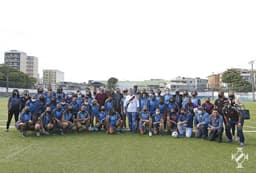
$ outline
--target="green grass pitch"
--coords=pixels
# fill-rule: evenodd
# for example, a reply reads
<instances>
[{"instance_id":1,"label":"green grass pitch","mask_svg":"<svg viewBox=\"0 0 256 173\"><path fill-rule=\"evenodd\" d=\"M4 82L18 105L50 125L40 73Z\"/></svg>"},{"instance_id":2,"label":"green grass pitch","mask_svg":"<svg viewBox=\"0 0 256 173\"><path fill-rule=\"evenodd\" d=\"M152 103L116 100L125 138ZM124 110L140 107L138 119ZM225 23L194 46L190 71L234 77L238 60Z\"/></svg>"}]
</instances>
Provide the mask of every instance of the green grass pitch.
<instances>
[{"instance_id":1,"label":"green grass pitch","mask_svg":"<svg viewBox=\"0 0 256 173\"><path fill-rule=\"evenodd\" d=\"M0 130L0 173L82 173L92 173L96 172L107 173L124 173L128 172L133 173L151 173L167 173L171 172L176 173L234 173L239 172L252 173L256 173L256 133L250 132L245 133L246 145L243 150L249 154L249 160L243 164L244 169L236 169L237 163L231 160L231 154L236 152L239 146L237 142L229 143L221 143L206 141L199 139L177 139L166 135L162 136L142 136L138 134L131 134L128 132L118 135L107 135L104 133L93 132L77 134L75 133L62 136L44 136L38 137L31 135L23 139L20 134L16 129L12 129L7 133L3 127ZM256 103L246 102L245 105L251 112L252 119L245 122L245 130L256 131ZM7 108L6 110L7 99L0 98L0 126L5 126L7 115ZM11 124L14 125L14 119Z\"/></svg>"}]
</instances>

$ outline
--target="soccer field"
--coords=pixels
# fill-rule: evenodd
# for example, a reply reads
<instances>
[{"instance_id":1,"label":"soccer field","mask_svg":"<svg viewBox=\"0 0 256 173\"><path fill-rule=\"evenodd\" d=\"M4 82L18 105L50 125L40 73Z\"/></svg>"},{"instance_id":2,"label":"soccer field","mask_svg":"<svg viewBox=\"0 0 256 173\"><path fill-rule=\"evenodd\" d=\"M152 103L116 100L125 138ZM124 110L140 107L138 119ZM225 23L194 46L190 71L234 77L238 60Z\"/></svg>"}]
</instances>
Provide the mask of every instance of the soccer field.
<instances>
[{"instance_id":1,"label":"soccer field","mask_svg":"<svg viewBox=\"0 0 256 173\"><path fill-rule=\"evenodd\" d=\"M150 137L137 134L131 134L128 132L118 135L108 135L99 132L67 134L63 136L45 136L37 137L33 135L23 138L17 130L12 129L7 133L3 127L0 130L0 173L26 173L30 172L37 173L53 173L104 172L119 172L123 173L130 172L146 173L150 172L159 173L157 172L191 173L232 173L237 172L256 173L256 132L245 132L246 144L243 151L249 155L249 160L243 164L244 169L236 169L237 163L231 160L232 153L236 153L239 146L237 142L229 143L221 143L206 141L194 138L190 139L173 138L167 135ZM245 122L246 130L252 131L256 131L256 103L245 103L246 107L250 109L252 118L251 120ZM4 126L7 116L6 99L0 99L0 126ZM12 125L15 123L13 119Z\"/></svg>"}]
</instances>

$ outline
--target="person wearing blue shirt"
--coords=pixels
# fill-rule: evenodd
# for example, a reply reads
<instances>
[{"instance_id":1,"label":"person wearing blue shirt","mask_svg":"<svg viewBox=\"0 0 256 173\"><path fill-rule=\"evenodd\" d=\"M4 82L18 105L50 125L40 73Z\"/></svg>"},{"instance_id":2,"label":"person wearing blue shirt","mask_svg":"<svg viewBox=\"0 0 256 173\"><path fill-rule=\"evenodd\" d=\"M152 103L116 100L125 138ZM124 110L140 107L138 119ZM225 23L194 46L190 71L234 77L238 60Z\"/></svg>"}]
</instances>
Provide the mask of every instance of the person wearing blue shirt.
<instances>
[{"instance_id":1,"label":"person wearing blue shirt","mask_svg":"<svg viewBox=\"0 0 256 173\"><path fill-rule=\"evenodd\" d=\"M177 90L175 93L175 95L173 95L173 97L176 103L179 107L179 110L182 106L182 95L179 94L181 93Z\"/></svg>"},{"instance_id":2,"label":"person wearing blue shirt","mask_svg":"<svg viewBox=\"0 0 256 173\"><path fill-rule=\"evenodd\" d=\"M115 111L113 107L111 110L110 108L109 114L107 116L106 120L107 128L107 132L108 134L112 134L116 133L116 131L120 132L120 129L122 126L122 121L118 112ZM117 129L118 127L119 129Z\"/></svg>"},{"instance_id":3,"label":"person wearing blue shirt","mask_svg":"<svg viewBox=\"0 0 256 173\"><path fill-rule=\"evenodd\" d=\"M19 92L16 88L14 91L13 89L12 96L9 98L8 103L8 119L6 125L6 130L8 133L9 127L13 116L13 114L15 119L15 123L18 121L19 115L21 104L21 100L19 94Z\"/></svg>"},{"instance_id":4,"label":"person wearing blue shirt","mask_svg":"<svg viewBox=\"0 0 256 173\"><path fill-rule=\"evenodd\" d=\"M77 97L77 100L76 100L79 106L81 107L81 106L84 102L84 98L81 96L83 96L80 92Z\"/></svg>"},{"instance_id":5,"label":"person wearing blue shirt","mask_svg":"<svg viewBox=\"0 0 256 173\"><path fill-rule=\"evenodd\" d=\"M161 134L159 135L163 135L163 124L164 126L163 122L164 124L163 116L160 112L160 111L157 107L155 111L155 112L152 116L153 131L154 135Z\"/></svg>"},{"instance_id":6,"label":"person wearing blue shirt","mask_svg":"<svg viewBox=\"0 0 256 173\"><path fill-rule=\"evenodd\" d=\"M222 142L223 125L223 119L222 114L221 116L218 112L218 109L213 109L212 113L209 117L208 130L209 128L209 140L213 141L214 140L217 138L218 142Z\"/></svg>"},{"instance_id":7,"label":"person wearing blue shirt","mask_svg":"<svg viewBox=\"0 0 256 173\"><path fill-rule=\"evenodd\" d=\"M179 108L177 104L174 99L175 98L170 98L169 103L167 105L167 112L170 112L171 109L174 109L176 113L177 112L179 111Z\"/></svg>"},{"instance_id":8,"label":"person wearing blue shirt","mask_svg":"<svg viewBox=\"0 0 256 173\"><path fill-rule=\"evenodd\" d=\"M70 105L72 106L72 110L75 117L79 111L80 107L76 100L78 99L75 97L73 97L71 102Z\"/></svg>"},{"instance_id":9,"label":"person wearing blue shirt","mask_svg":"<svg viewBox=\"0 0 256 173\"><path fill-rule=\"evenodd\" d=\"M147 107L146 104L143 108L142 112L140 114L139 127L140 133L141 135L145 134L146 130L147 127L150 133L151 130L151 120L152 122L150 115L151 114L147 111Z\"/></svg>"},{"instance_id":10,"label":"person wearing blue shirt","mask_svg":"<svg viewBox=\"0 0 256 173\"><path fill-rule=\"evenodd\" d=\"M194 91L190 94L192 95L191 100L191 101L195 106L196 107L200 106L201 105L201 101L198 97L197 94L198 96L197 91Z\"/></svg>"},{"instance_id":11,"label":"person wearing blue shirt","mask_svg":"<svg viewBox=\"0 0 256 173\"><path fill-rule=\"evenodd\" d=\"M145 106L146 106L148 110L149 105L149 101L146 93L142 93L142 95L139 100L140 107L139 105L140 109L141 112L144 107Z\"/></svg>"},{"instance_id":12,"label":"person wearing blue shirt","mask_svg":"<svg viewBox=\"0 0 256 173\"><path fill-rule=\"evenodd\" d=\"M96 118L96 116L97 118L99 113L100 107L96 99L95 98L92 102L91 109L91 127L95 130L99 129L97 128L94 129L94 121Z\"/></svg>"},{"instance_id":13,"label":"person wearing blue shirt","mask_svg":"<svg viewBox=\"0 0 256 173\"><path fill-rule=\"evenodd\" d=\"M88 111L86 111L86 107L85 106L81 106L80 111L79 111L75 120L78 133L83 127L83 129L87 129L87 131L90 125L90 115Z\"/></svg>"},{"instance_id":14,"label":"person wearing blue shirt","mask_svg":"<svg viewBox=\"0 0 256 173\"><path fill-rule=\"evenodd\" d=\"M184 136L184 132L185 132L185 136L188 138L190 138L192 135L193 123L192 114L190 112L186 112L184 108L181 108L179 116L177 126L178 124L179 137L183 137Z\"/></svg>"},{"instance_id":15,"label":"person wearing blue shirt","mask_svg":"<svg viewBox=\"0 0 256 173\"><path fill-rule=\"evenodd\" d=\"M71 130L73 126L74 118L74 114L72 110L72 106L70 105L68 105L68 107L66 111L65 110L62 116L62 120L63 132L67 132L67 130Z\"/></svg>"},{"instance_id":16,"label":"person wearing blue shirt","mask_svg":"<svg viewBox=\"0 0 256 173\"><path fill-rule=\"evenodd\" d=\"M51 107L47 107L45 112L43 112L40 118L40 123L41 129L43 134L48 135L53 128L54 126L53 121L53 117Z\"/></svg>"},{"instance_id":17,"label":"person wearing blue shirt","mask_svg":"<svg viewBox=\"0 0 256 173\"><path fill-rule=\"evenodd\" d=\"M164 101L166 105L169 103L170 98L172 98L172 94L171 96L169 88L166 88L164 96Z\"/></svg>"},{"instance_id":18,"label":"person wearing blue shirt","mask_svg":"<svg viewBox=\"0 0 256 173\"><path fill-rule=\"evenodd\" d=\"M151 96L151 98L149 100L149 105L148 110L152 116L153 113L154 114L155 111L157 106L157 103L154 92Z\"/></svg>"},{"instance_id":19,"label":"person wearing blue shirt","mask_svg":"<svg viewBox=\"0 0 256 173\"><path fill-rule=\"evenodd\" d=\"M52 111L54 122L54 131L59 130L62 135L63 133L62 118L63 112L61 104L57 104L56 107L56 109Z\"/></svg>"},{"instance_id":20,"label":"person wearing blue shirt","mask_svg":"<svg viewBox=\"0 0 256 173\"><path fill-rule=\"evenodd\" d=\"M96 128L97 126L98 130L102 130L100 129L105 128L106 131L106 116L105 107L103 106L102 105L98 114L97 113L96 122Z\"/></svg>"},{"instance_id":21,"label":"person wearing blue shirt","mask_svg":"<svg viewBox=\"0 0 256 173\"><path fill-rule=\"evenodd\" d=\"M40 94L39 99L36 104L36 108L35 112L32 116L32 120L35 126L34 127L34 131L35 129L36 136L40 136L40 117L43 112L44 112L45 108L45 100L43 95L41 95Z\"/></svg>"},{"instance_id":22,"label":"person wearing blue shirt","mask_svg":"<svg viewBox=\"0 0 256 173\"><path fill-rule=\"evenodd\" d=\"M208 126L209 114L205 111L204 111L203 107L199 106L197 111L195 113L194 122L194 126L196 130L195 135L197 138L201 138L202 137L203 139L207 139L208 135Z\"/></svg>"},{"instance_id":23,"label":"person wearing blue shirt","mask_svg":"<svg viewBox=\"0 0 256 173\"><path fill-rule=\"evenodd\" d=\"M16 122L16 127L19 131L20 130L21 133L24 138L26 136L26 132L27 130L31 130L33 128L33 124L31 118L32 120L32 114L31 114L29 106L25 106L25 107L22 112L20 116L20 120Z\"/></svg>"},{"instance_id":24,"label":"person wearing blue shirt","mask_svg":"<svg viewBox=\"0 0 256 173\"><path fill-rule=\"evenodd\" d=\"M107 113L111 110L110 109L114 108L114 102L112 98L112 96L110 96L106 99L105 104L106 105L104 105L106 113L109 114Z\"/></svg>"},{"instance_id":25,"label":"person wearing blue shirt","mask_svg":"<svg viewBox=\"0 0 256 173\"><path fill-rule=\"evenodd\" d=\"M182 108L185 108L186 103L187 105L188 99L190 97L188 92L186 89L183 93L182 102Z\"/></svg>"},{"instance_id":26,"label":"person wearing blue shirt","mask_svg":"<svg viewBox=\"0 0 256 173\"><path fill-rule=\"evenodd\" d=\"M170 136L172 133L172 132L177 131L175 132L179 131L177 129L178 113L174 110L176 109L170 109L172 110L168 113L167 114L167 132Z\"/></svg>"}]
</instances>

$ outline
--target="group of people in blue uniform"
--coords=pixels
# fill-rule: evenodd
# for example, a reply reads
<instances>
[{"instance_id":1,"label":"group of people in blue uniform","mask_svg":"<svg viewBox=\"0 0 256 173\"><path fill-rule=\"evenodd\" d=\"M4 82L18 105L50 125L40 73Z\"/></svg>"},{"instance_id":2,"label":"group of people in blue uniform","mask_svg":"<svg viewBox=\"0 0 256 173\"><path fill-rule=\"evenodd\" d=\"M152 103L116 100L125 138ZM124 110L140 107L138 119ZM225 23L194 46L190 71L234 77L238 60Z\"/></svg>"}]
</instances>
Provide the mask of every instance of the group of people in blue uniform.
<instances>
[{"instance_id":1,"label":"group of people in blue uniform","mask_svg":"<svg viewBox=\"0 0 256 173\"><path fill-rule=\"evenodd\" d=\"M175 137L185 137L189 138L193 136L204 139L215 140L221 143L224 130L229 143L239 137L240 145L244 145L244 140L243 128L244 120L235 101L235 97L233 93L229 93L227 99L224 95L224 92L219 92L218 98L212 104L210 98L205 98L203 104L197 94L197 91L192 91L191 94L187 91L180 92L176 91L173 95L168 88L163 91L159 89L153 90L140 90L137 88L125 89L122 91L118 88L114 90L107 91L103 88L91 91L88 87L83 95L80 90L74 93L65 93L60 86L55 92L50 87L46 91L42 88L38 88L38 92L32 96L26 91L21 97L18 90L13 90L12 95L8 101L8 118L6 128L8 132L12 117L15 116L16 128L21 132L22 136L27 136L27 131L34 131L36 136L54 134L60 133L61 135L75 131L79 133L83 131L104 131L109 134L120 133L128 128L132 133L149 134L149 136L156 135L169 135ZM237 131L237 136L234 132Z\"/></svg>"}]
</instances>

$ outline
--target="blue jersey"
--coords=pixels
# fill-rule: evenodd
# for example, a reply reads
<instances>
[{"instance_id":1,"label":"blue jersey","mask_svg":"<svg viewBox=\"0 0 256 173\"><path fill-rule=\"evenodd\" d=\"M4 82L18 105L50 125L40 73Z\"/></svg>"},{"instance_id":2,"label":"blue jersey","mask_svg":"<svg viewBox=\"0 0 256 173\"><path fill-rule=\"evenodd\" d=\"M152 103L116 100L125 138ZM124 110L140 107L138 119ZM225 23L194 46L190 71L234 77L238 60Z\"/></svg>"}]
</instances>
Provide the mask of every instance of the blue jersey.
<instances>
[{"instance_id":1,"label":"blue jersey","mask_svg":"<svg viewBox=\"0 0 256 173\"><path fill-rule=\"evenodd\" d=\"M108 112L109 112L109 110L113 108L113 101L109 102L111 101L106 101L105 104L105 111Z\"/></svg>"},{"instance_id":2,"label":"blue jersey","mask_svg":"<svg viewBox=\"0 0 256 173\"><path fill-rule=\"evenodd\" d=\"M155 99L153 100L154 99L150 99L149 102L149 111L150 113L154 113L157 105L157 103Z\"/></svg>"},{"instance_id":3,"label":"blue jersey","mask_svg":"<svg viewBox=\"0 0 256 173\"><path fill-rule=\"evenodd\" d=\"M84 103L84 99L82 97L78 97L76 101L79 106L80 106Z\"/></svg>"},{"instance_id":4,"label":"blue jersey","mask_svg":"<svg viewBox=\"0 0 256 173\"><path fill-rule=\"evenodd\" d=\"M194 123L195 127L198 123L202 123L200 124L207 126L208 125L209 115L209 114L205 112L205 113L200 114L196 113L194 119Z\"/></svg>"},{"instance_id":5,"label":"blue jersey","mask_svg":"<svg viewBox=\"0 0 256 173\"><path fill-rule=\"evenodd\" d=\"M106 116L106 113L104 111L100 111L98 115L98 118L100 121L105 120Z\"/></svg>"},{"instance_id":6,"label":"blue jersey","mask_svg":"<svg viewBox=\"0 0 256 173\"><path fill-rule=\"evenodd\" d=\"M20 118L21 122L29 122L27 121L31 120L32 116L31 112L22 112Z\"/></svg>"},{"instance_id":7,"label":"blue jersey","mask_svg":"<svg viewBox=\"0 0 256 173\"><path fill-rule=\"evenodd\" d=\"M44 109L44 103L40 101L38 101L37 106L37 115L39 116L43 113Z\"/></svg>"},{"instance_id":8,"label":"blue jersey","mask_svg":"<svg viewBox=\"0 0 256 173\"><path fill-rule=\"evenodd\" d=\"M27 106L29 106L31 114L34 115L38 115L38 116L43 112L44 104L41 102L37 100L35 101L28 101L26 105Z\"/></svg>"},{"instance_id":9,"label":"blue jersey","mask_svg":"<svg viewBox=\"0 0 256 173\"><path fill-rule=\"evenodd\" d=\"M159 103L157 106L157 107L160 111L161 114L164 114L166 111L166 104L164 103Z\"/></svg>"},{"instance_id":10,"label":"blue jersey","mask_svg":"<svg viewBox=\"0 0 256 173\"><path fill-rule=\"evenodd\" d=\"M63 112L60 108L60 110L56 109L54 110L53 111L53 116L59 120L61 120Z\"/></svg>"},{"instance_id":11,"label":"blue jersey","mask_svg":"<svg viewBox=\"0 0 256 173\"><path fill-rule=\"evenodd\" d=\"M79 107L82 108L80 107L85 106L85 111L90 112L91 112L91 105L89 104L84 104L84 103Z\"/></svg>"},{"instance_id":12,"label":"blue jersey","mask_svg":"<svg viewBox=\"0 0 256 173\"><path fill-rule=\"evenodd\" d=\"M10 109L15 110L19 111L19 108L21 103L21 99L17 97L10 97L9 100L9 110L12 110Z\"/></svg>"},{"instance_id":13,"label":"blue jersey","mask_svg":"<svg viewBox=\"0 0 256 173\"><path fill-rule=\"evenodd\" d=\"M149 104L149 100L147 98L143 98L139 100L141 101L139 102L140 104L140 109L141 111L144 107L145 106L146 106L148 110Z\"/></svg>"},{"instance_id":14,"label":"blue jersey","mask_svg":"<svg viewBox=\"0 0 256 173\"><path fill-rule=\"evenodd\" d=\"M187 127L192 128L193 126L193 118L192 114L188 112L188 113L183 114L179 114L178 122L182 122L185 121L187 125Z\"/></svg>"},{"instance_id":15,"label":"blue jersey","mask_svg":"<svg viewBox=\"0 0 256 173\"><path fill-rule=\"evenodd\" d=\"M61 108L63 112L66 110L67 110L68 104L64 103L66 102L61 102Z\"/></svg>"},{"instance_id":16,"label":"blue jersey","mask_svg":"<svg viewBox=\"0 0 256 173\"><path fill-rule=\"evenodd\" d=\"M208 123L209 127L211 126L219 128L222 128L223 126L223 117L221 115L217 115L215 118L213 115L210 115L209 120L209 125Z\"/></svg>"},{"instance_id":17,"label":"blue jersey","mask_svg":"<svg viewBox=\"0 0 256 173\"><path fill-rule=\"evenodd\" d=\"M78 105L75 101L75 103L71 103L73 113L76 114L79 112L79 103Z\"/></svg>"},{"instance_id":18,"label":"blue jersey","mask_svg":"<svg viewBox=\"0 0 256 173\"><path fill-rule=\"evenodd\" d=\"M79 111L77 115L77 118L80 119L84 119L89 117L89 113L86 111Z\"/></svg>"},{"instance_id":19,"label":"blue jersey","mask_svg":"<svg viewBox=\"0 0 256 173\"><path fill-rule=\"evenodd\" d=\"M44 114L41 120L42 120L43 124L45 125L51 122L52 120L52 114L47 112L47 113Z\"/></svg>"},{"instance_id":20,"label":"blue jersey","mask_svg":"<svg viewBox=\"0 0 256 173\"><path fill-rule=\"evenodd\" d=\"M164 96L164 103L167 105L169 102L170 98L172 98L172 95L168 94L167 94L165 95Z\"/></svg>"},{"instance_id":21,"label":"blue jersey","mask_svg":"<svg viewBox=\"0 0 256 173\"><path fill-rule=\"evenodd\" d=\"M110 115L109 118L109 122L111 126L115 126L119 118L119 114L117 112L113 115Z\"/></svg>"},{"instance_id":22,"label":"blue jersey","mask_svg":"<svg viewBox=\"0 0 256 173\"><path fill-rule=\"evenodd\" d=\"M172 108L173 110L174 108L175 112L178 112L178 107L177 103L173 102L175 103L168 103L167 107L167 111L170 112Z\"/></svg>"},{"instance_id":23,"label":"blue jersey","mask_svg":"<svg viewBox=\"0 0 256 173\"><path fill-rule=\"evenodd\" d=\"M184 97L182 101L182 108L186 108L185 107L188 102L188 97Z\"/></svg>"},{"instance_id":24,"label":"blue jersey","mask_svg":"<svg viewBox=\"0 0 256 173\"><path fill-rule=\"evenodd\" d=\"M148 112L144 113L146 112L142 112L140 115L140 119L143 120L149 120L150 116L150 114Z\"/></svg>"},{"instance_id":25,"label":"blue jersey","mask_svg":"<svg viewBox=\"0 0 256 173\"><path fill-rule=\"evenodd\" d=\"M56 104L52 103L48 106L52 109L51 110L57 109L56 108Z\"/></svg>"},{"instance_id":26,"label":"blue jersey","mask_svg":"<svg viewBox=\"0 0 256 173\"><path fill-rule=\"evenodd\" d=\"M91 115L93 116L97 116L99 113L99 105L92 105L91 108Z\"/></svg>"},{"instance_id":27,"label":"blue jersey","mask_svg":"<svg viewBox=\"0 0 256 173\"><path fill-rule=\"evenodd\" d=\"M48 105L51 103L51 97L46 97L45 100L45 104Z\"/></svg>"},{"instance_id":28,"label":"blue jersey","mask_svg":"<svg viewBox=\"0 0 256 173\"><path fill-rule=\"evenodd\" d=\"M160 113L161 114L153 114L152 119L153 123L157 122L161 122L160 121L163 117L164 116Z\"/></svg>"},{"instance_id":29,"label":"blue jersey","mask_svg":"<svg viewBox=\"0 0 256 173\"><path fill-rule=\"evenodd\" d=\"M200 99L196 97L192 97L191 100L191 101L195 106L196 107L200 106L201 104L201 103Z\"/></svg>"},{"instance_id":30,"label":"blue jersey","mask_svg":"<svg viewBox=\"0 0 256 173\"><path fill-rule=\"evenodd\" d=\"M68 111L64 113L64 120L68 121L72 121L73 119L73 115L72 111Z\"/></svg>"}]
</instances>

